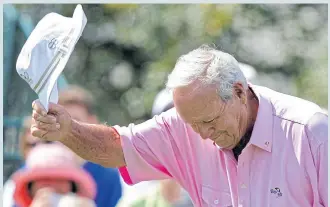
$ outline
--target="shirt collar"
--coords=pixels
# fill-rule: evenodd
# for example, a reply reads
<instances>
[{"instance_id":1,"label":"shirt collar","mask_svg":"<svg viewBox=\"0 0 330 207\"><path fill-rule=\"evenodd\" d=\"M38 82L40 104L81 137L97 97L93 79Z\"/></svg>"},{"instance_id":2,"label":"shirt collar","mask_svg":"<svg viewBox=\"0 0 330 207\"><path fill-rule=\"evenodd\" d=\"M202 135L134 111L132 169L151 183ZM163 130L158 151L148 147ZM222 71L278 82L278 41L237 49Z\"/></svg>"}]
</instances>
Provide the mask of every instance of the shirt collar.
<instances>
[{"instance_id":1,"label":"shirt collar","mask_svg":"<svg viewBox=\"0 0 330 207\"><path fill-rule=\"evenodd\" d=\"M249 86L253 91L257 97L259 102L258 112L251 136L250 143L256 146L269 152L273 151L272 150L273 134L273 107L270 101L270 98L265 95L267 94L262 93L262 87L249 84Z\"/></svg>"}]
</instances>

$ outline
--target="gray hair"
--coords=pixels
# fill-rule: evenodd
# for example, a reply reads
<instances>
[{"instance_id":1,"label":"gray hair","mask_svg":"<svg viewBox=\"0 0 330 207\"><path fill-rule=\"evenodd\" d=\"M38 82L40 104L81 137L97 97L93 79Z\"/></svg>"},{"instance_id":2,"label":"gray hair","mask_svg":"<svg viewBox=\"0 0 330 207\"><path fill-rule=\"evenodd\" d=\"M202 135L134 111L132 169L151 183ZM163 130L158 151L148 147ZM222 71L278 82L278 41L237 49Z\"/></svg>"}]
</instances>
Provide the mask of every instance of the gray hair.
<instances>
[{"instance_id":1,"label":"gray hair","mask_svg":"<svg viewBox=\"0 0 330 207\"><path fill-rule=\"evenodd\" d=\"M217 91L219 95L223 101L229 101L232 97L233 87L235 83L241 83L246 90L248 87L247 80L240 68L238 63L234 57L227 53L218 50L211 47L207 45L202 45L202 46L182 56L178 59L174 68L170 75L168 76L168 80L166 85L167 89L172 90L179 87L187 86L191 84L196 81L198 81L202 84L199 86L205 86L214 85L217 87Z\"/></svg>"}]
</instances>

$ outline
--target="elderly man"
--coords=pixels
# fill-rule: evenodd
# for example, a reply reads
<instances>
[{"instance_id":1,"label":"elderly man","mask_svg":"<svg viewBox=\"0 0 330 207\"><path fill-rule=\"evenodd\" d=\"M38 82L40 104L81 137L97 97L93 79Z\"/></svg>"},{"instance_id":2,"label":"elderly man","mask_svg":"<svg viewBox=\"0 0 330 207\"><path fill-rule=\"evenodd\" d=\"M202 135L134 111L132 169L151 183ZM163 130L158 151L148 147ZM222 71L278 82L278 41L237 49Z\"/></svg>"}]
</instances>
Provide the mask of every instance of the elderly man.
<instances>
[{"instance_id":1,"label":"elderly man","mask_svg":"<svg viewBox=\"0 0 330 207\"><path fill-rule=\"evenodd\" d=\"M138 125L132 124L126 127L85 124L71 118L65 108L51 103L48 114L37 100L33 104L33 125L31 129L34 135L46 140L62 142L83 158L110 167L119 167L122 176L128 184L134 184L141 181L172 178L187 190L196 206L224 206L265 207L270 206L297 207L328 206L327 176L328 172L327 162L328 156L328 118L316 104L262 87L248 84L235 59L230 55L207 46L201 46L178 59L174 69L168 78L167 87L172 90L175 108Z\"/></svg>"}]
</instances>

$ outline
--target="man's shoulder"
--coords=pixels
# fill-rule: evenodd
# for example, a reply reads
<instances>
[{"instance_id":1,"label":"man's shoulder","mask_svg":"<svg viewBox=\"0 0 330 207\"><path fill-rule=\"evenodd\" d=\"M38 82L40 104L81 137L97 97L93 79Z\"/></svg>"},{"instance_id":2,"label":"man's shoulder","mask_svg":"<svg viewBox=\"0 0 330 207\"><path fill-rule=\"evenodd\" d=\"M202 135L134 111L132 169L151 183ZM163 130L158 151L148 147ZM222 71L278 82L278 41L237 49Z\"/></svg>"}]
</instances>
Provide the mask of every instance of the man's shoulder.
<instances>
[{"instance_id":1,"label":"man's shoulder","mask_svg":"<svg viewBox=\"0 0 330 207\"><path fill-rule=\"evenodd\" d=\"M181 131L179 130L186 127L185 123L178 114L175 108L172 108L158 115L156 115L150 119L142 123L137 125L138 128L146 128L149 130L151 129L162 130L165 132L169 132L173 130L177 132Z\"/></svg>"},{"instance_id":2,"label":"man's shoulder","mask_svg":"<svg viewBox=\"0 0 330 207\"><path fill-rule=\"evenodd\" d=\"M182 120L178 114L175 107L172 108L166 111L161 113L162 114L156 115L152 118L158 118L156 117L162 118L162 119L167 121L172 120L181 122Z\"/></svg>"},{"instance_id":3,"label":"man's shoulder","mask_svg":"<svg viewBox=\"0 0 330 207\"><path fill-rule=\"evenodd\" d=\"M274 116L284 120L306 125L309 121L316 113L323 112L323 111L320 106L308 100L304 99L294 96L277 92L276 91L272 91L268 96L271 103L273 107L273 110Z\"/></svg>"},{"instance_id":4,"label":"man's shoulder","mask_svg":"<svg viewBox=\"0 0 330 207\"><path fill-rule=\"evenodd\" d=\"M306 132L309 138L313 140L319 144L326 143L328 139L328 115L324 113L318 112L317 112L309 119L306 125Z\"/></svg>"},{"instance_id":5,"label":"man's shoulder","mask_svg":"<svg viewBox=\"0 0 330 207\"><path fill-rule=\"evenodd\" d=\"M275 91L269 90L266 95L272 105L273 109L273 116L280 120L281 126L285 122L292 122L290 123L301 125L300 129L305 131L304 134L306 134L310 144L314 144L316 146L327 141L328 137L327 135L328 131L328 116L322 108L316 104L310 101L297 97L281 93Z\"/></svg>"}]
</instances>

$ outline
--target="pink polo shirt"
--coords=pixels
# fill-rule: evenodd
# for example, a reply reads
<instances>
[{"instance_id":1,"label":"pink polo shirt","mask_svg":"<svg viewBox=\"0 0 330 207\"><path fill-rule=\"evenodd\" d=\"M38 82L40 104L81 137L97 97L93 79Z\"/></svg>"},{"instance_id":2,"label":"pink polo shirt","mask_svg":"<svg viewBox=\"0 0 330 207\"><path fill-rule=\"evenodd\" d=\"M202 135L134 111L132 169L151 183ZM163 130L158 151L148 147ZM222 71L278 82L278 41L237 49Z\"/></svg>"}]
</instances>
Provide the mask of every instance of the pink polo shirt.
<instances>
[{"instance_id":1,"label":"pink polo shirt","mask_svg":"<svg viewBox=\"0 0 330 207\"><path fill-rule=\"evenodd\" d=\"M315 207L328 206L328 192L327 188L328 180L328 116L322 113L321 108L310 102L294 97L282 94L261 86L251 86L259 100L259 110L250 142L242 152L237 162L234 157L232 151L218 148L214 146L211 140L203 140L189 125L185 124L174 108L141 124L137 125L132 124L127 127L114 126L121 136L124 154L127 166L120 169L121 174L126 183L133 184L143 181L172 178L178 181L189 194L195 206L244 207Z\"/></svg>"}]
</instances>

